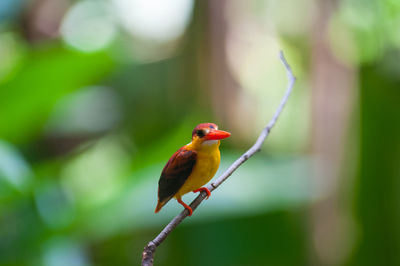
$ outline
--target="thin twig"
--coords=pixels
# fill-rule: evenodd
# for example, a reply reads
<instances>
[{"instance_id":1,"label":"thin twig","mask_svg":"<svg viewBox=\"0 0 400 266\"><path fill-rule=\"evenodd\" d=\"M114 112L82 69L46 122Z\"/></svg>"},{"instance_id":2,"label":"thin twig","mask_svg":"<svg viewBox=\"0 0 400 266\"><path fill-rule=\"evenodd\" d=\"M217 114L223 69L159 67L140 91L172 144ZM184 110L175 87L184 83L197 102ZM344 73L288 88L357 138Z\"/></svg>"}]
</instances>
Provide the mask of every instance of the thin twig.
<instances>
[{"instance_id":1,"label":"thin twig","mask_svg":"<svg viewBox=\"0 0 400 266\"><path fill-rule=\"evenodd\" d=\"M260 151L263 143L268 136L272 128L275 124L285 105L291 93L296 78L294 76L291 68L287 62L282 51L280 53L280 58L285 67L287 72L288 82L286 91L273 117L268 124L262 131L254 145L242 155L220 176L213 182L206 187L211 191L215 190L219 186L241 165L257 152ZM168 223L169 224L160 232L158 236L147 244L144 249L142 256L142 266L152 266L155 250L167 237L189 214L187 210L185 209ZM194 199L190 205L193 211L199 206L202 201L206 198L207 194L203 191Z\"/></svg>"}]
</instances>

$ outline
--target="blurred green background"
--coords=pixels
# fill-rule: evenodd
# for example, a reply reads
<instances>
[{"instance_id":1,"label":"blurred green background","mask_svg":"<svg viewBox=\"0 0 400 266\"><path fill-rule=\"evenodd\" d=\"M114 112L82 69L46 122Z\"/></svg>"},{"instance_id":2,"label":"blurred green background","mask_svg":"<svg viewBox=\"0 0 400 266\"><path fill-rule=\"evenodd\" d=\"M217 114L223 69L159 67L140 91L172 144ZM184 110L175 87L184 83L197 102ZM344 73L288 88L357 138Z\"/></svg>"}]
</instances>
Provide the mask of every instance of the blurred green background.
<instances>
[{"instance_id":1,"label":"blurred green background","mask_svg":"<svg viewBox=\"0 0 400 266\"><path fill-rule=\"evenodd\" d=\"M184 221L158 249L154 260L157 265L400 265L400 0L365 1L355 0L339 1L203 0L0 0L0 265L88 266L93 265L139 265L143 248L182 208L173 200L158 214L154 214L158 179L164 164L178 148L189 142L193 127L202 122L214 122L233 135L221 144L222 162L218 173L222 172L251 145L273 114L284 92L287 81L285 71L278 57L280 48L284 51L298 79L287 106L260 153L244 164L189 218ZM188 194L183 199L189 203L196 195Z\"/></svg>"}]
</instances>

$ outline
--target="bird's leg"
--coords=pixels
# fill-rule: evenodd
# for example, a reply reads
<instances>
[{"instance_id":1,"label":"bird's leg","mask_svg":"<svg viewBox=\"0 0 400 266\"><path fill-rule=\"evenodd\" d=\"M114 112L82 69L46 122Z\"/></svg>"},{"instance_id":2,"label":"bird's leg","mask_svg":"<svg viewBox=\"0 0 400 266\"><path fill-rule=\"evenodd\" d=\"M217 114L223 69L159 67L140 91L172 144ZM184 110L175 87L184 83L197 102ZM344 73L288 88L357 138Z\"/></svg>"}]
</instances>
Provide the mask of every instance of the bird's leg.
<instances>
[{"instance_id":1,"label":"bird's leg","mask_svg":"<svg viewBox=\"0 0 400 266\"><path fill-rule=\"evenodd\" d=\"M189 216L191 216L193 212L192 208L186 204L180 199L182 198L177 198L178 203L180 203L183 207L189 211L188 217Z\"/></svg>"},{"instance_id":2,"label":"bird's leg","mask_svg":"<svg viewBox=\"0 0 400 266\"><path fill-rule=\"evenodd\" d=\"M211 193L208 188L204 187L201 187L193 191L194 193L204 191L208 194L207 195L206 199L208 199L210 197Z\"/></svg>"}]
</instances>

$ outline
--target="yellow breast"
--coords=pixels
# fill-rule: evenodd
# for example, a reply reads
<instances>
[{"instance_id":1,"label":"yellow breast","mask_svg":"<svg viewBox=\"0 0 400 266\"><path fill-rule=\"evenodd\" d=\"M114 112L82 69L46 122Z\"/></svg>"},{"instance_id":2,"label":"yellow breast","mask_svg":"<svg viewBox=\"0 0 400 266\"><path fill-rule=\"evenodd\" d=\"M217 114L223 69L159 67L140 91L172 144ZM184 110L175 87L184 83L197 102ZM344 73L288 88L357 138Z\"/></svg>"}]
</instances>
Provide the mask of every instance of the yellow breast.
<instances>
[{"instance_id":1,"label":"yellow breast","mask_svg":"<svg viewBox=\"0 0 400 266\"><path fill-rule=\"evenodd\" d=\"M199 145L195 143L186 144L186 148L192 150L196 150L197 154L197 158L196 163L193 169L191 174L188 178L184 184L176 194L174 198L179 198L185 194L201 187L208 183L210 181L217 171L220 163L220 153L219 149L220 141L209 141L203 143Z\"/></svg>"}]
</instances>

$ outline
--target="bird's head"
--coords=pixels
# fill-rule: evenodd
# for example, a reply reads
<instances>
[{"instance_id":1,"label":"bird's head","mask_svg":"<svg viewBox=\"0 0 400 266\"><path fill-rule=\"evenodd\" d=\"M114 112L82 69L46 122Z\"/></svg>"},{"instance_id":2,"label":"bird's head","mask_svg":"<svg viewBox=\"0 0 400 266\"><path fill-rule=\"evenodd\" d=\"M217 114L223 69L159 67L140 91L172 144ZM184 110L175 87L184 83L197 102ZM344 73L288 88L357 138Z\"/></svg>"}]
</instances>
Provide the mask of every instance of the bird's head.
<instances>
[{"instance_id":1,"label":"bird's head","mask_svg":"<svg viewBox=\"0 0 400 266\"><path fill-rule=\"evenodd\" d=\"M219 130L217 125L213 123L204 123L197 125L192 132L192 142L198 143L201 144L211 144L218 143L220 139L225 139L231 135L230 133L225 131Z\"/></svg>"}]
</instances>

